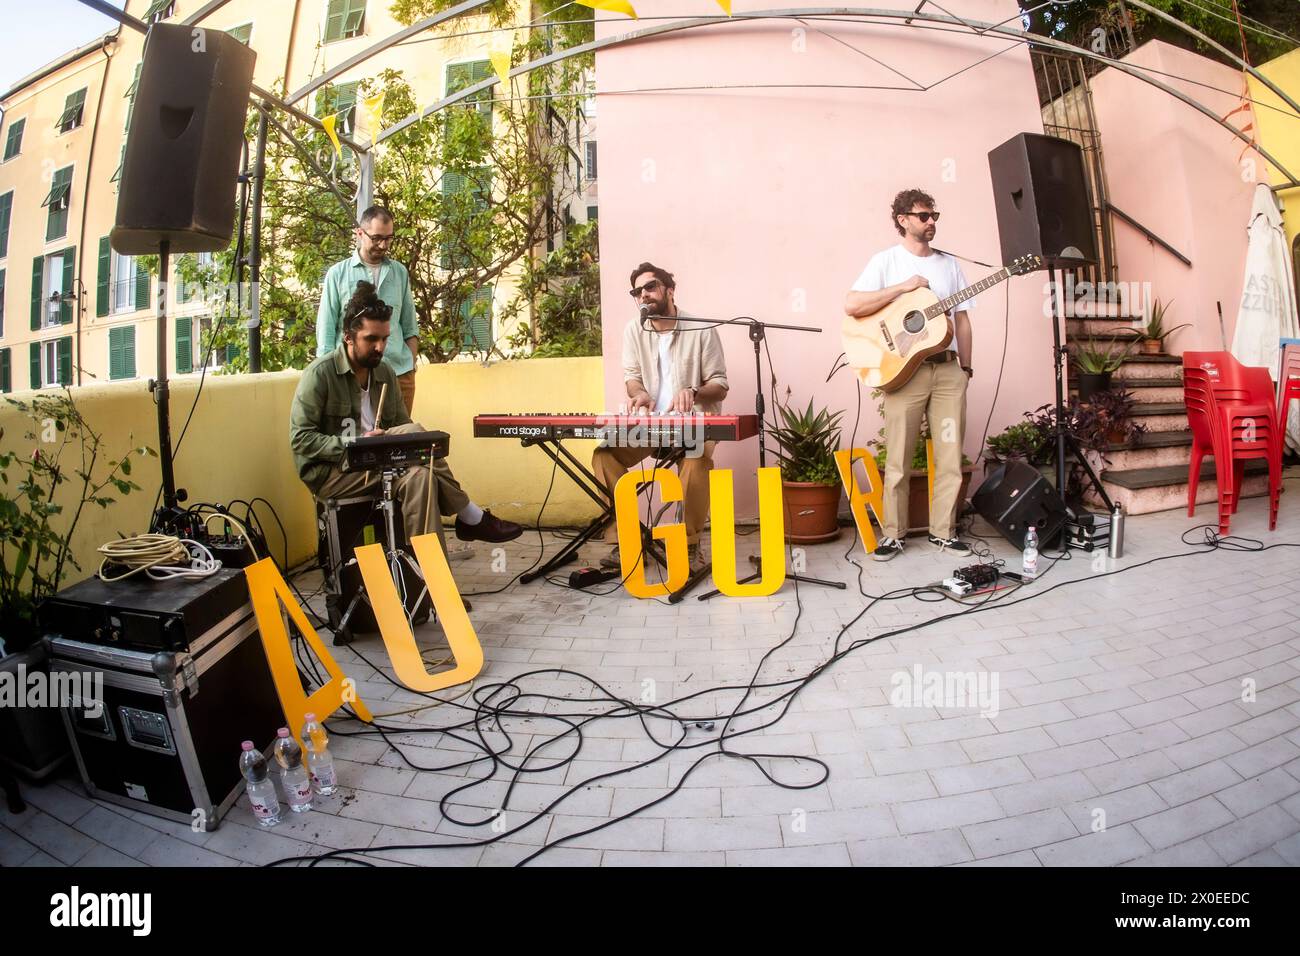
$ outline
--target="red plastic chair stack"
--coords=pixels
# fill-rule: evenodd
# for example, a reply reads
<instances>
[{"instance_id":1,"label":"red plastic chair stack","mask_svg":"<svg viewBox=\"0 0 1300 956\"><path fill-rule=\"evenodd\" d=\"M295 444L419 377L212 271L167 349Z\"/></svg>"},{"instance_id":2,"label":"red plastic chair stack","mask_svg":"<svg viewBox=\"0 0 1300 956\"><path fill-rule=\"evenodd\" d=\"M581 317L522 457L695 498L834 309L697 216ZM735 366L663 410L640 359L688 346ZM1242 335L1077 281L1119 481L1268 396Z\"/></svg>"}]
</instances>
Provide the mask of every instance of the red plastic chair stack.
<instances>
[{"instance_id":1,"label":"red plastic chair stack","mask_svg":"<svg viewBox=\"0 0 1300 956\"><path fill-rule=\"evenodd\" d=\"M1201 460L1207 452L1215 456L1218 491L1220 534L1228 534L1231 515L1238 510L1245 465L1248 460L1261 459L1269 463L1270 529L1275 528L1281 490L1282 429L1277 413L1272 382L1266 369L1242 366L1227 352L1189 352L1184 354L1184 394L1193 435L1193 450L1189 473L1189 515L1194 514Z\"/></svg>"},{"instance_id":2,"label":"red plastic chair stack","mask_svg":"<svg viewBox=\"0 0 1300 956\"><path fill-rule=\"evenodd\" d=\"M1283 344L1277 388L1278 402L1278 419L1284 435L1289 415L1289 407L1292 399L1300 399L1300 344L1292 340L1283 340Z\"/></svg>"}]
</instances>

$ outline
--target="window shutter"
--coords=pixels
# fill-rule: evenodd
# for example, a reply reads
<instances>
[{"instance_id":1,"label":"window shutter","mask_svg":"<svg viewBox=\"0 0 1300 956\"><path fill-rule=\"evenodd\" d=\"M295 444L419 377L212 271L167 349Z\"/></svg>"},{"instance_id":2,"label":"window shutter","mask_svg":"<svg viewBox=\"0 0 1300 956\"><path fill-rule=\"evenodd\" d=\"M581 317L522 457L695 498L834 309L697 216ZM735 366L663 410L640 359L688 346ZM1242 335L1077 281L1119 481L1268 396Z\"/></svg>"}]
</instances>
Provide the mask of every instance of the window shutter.
<instances>
[{"instance_id":1,"label":"window shutter","mask_svg":"<svg viewBox=\"0 0 1300 956\"><path fill-rule=\"evenodd\" d=\"M44 261L44 257L38 255L33 261L31 296L31 330L36 331L40 329L42 324Z\"/></svg>"},{"instance_id":2,"label":"window shutter","mask_svg":"<svg viewBox=\"0 0 1300 956\"><path fill-rule=\"evenodd\" d=\"M122 360L124 377L131 378L136 376L135 347L135 335L136 327L132 325L121 330L122 336Z\"/></svg>"},{"instance_id":3,"label":"window shutter","mask_svg":"<svg viewBox=\"0 0 1300 956\"><path fill-rule=\"evenodd\" d=\"M330 0L327 10L326 27L324 41L328 43L342 38L345 12L346 0Z\"/></svg>"},{"instance_id":4,"label":"window shutter","mask_svg":"<svg viewBox=\"0 0 1300 956\"><path fill-rule=\"evenodd\" d=\"M7 254L7 247L12 208L13 190L0 196L0 258L5 258Z\"/></svg>"},{"instance_id":5,"label":"window shutter","mask_svg":"<svg viewBox=\"0 0 1300 956\"><path fill-rule=\"evenodd\" d=\"M110 236L104 236L99 240L98 255L96 303L96 316L106 316L110 310L111 255Z\"/></svg>"},{"instance_id":6,"label":"window shutter","mask_svg":"<svg viewBox=\"0 0 1300 956\"><path fill-rule=\"evenodd\" d=\"M137 262L135 280L135 309L147 309L150 304L150 277L148 271Z\"/></svg>"},{"instance_id":7,"label":"window shutter","mask_svg":"<svg viewBox=\"0 0 1300 956\"><path fill-rule=\"evenodd\" d=\"M12 391L11 349L6 348L0 351L0 392L7 393Z\"/></svg>"},{"instance_id":8,"label":"window shutter","mask_svg":"<svg viewBox=\"0 0 1300 956\"><path fill-rule=\"evenodd\" d=\"M484 351L490 348L492 340L491 329L491 309L492 291L489 285L476 290L467 301L462 304L460 311L462 326L462 348Z\"/></svg>"},{"instance_id":9,"label":"window shutter","mask_svg":"<svg viewBox=\"0 0 1300 956\"><path fill-rule=\"evenodd\" d=\"M122 354L120 336L121 328L111 328L109 332L109 380L115 380L122 377L122 367L121 362Z\"/></svg>"},{"instance_id":10,"label":"window shutter","mask_svg":"<svg viewBox=\"0 0 1300 956\"><path fill-rule=\"evenodd\" d=\"M30 358L29 387L34 390L40 388L42 384L41 377L41 371L42 367L41 358L41 342L31 342L29 352Z\"/></svg>"},{"instance_id":11,"label":"window shutter","mask_svg":"<svg viewBox=\"0 0 1300 956\"><path fill-rule=\"evenodd\" d=\"M77 292L74 286L74 276L76 257L76 246L62 250L62 283L61 288L65 294L70 292L74 298L70 300L61 301L59 305L59 321L63 324L71 323L73 319L73 307L77 299Z\"/></svg>"},{"instance_id":12,"label":"window shutter","mask_svg":"<svg viewBox=\"0 0 1300 956\"><path fill-rule=\"evenodd\" d=\"M57 357L59 384L68 385L72 384L72 339L70 335L59 339L57 343Z\"/></svg>"},{"instance_id":13,"label":"window shutter","mask_svg":"<svg viewBox=\"0 0 1300 956\"><path fill-rule=\"evenodd\" d=\"M193 371L192 321L189 316L176 318L176 345L175 368L177 373L187 373Z\"/></svg>"}]
</instances>

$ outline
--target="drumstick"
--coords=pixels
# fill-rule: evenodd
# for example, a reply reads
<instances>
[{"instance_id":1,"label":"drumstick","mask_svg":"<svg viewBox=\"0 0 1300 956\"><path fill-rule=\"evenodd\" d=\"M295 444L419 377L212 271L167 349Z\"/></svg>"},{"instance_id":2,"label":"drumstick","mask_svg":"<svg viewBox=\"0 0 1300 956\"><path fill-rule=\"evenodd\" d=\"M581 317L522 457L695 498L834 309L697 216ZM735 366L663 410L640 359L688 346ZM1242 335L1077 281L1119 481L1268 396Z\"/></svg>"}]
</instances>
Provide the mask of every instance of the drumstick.
<instances>
[{"instance_id":1,"label":"drumstick","mask_svg":"<svg viewBox=\"0 0 1300 956\"><path fill-rule=\"evenodd\" d=\"M383 405L386 394L387 382L381 384L378 406L375 410L375 422L374 427L377 431L380 427L380 420L382 413Z\"/></svg>"}]
</instances>

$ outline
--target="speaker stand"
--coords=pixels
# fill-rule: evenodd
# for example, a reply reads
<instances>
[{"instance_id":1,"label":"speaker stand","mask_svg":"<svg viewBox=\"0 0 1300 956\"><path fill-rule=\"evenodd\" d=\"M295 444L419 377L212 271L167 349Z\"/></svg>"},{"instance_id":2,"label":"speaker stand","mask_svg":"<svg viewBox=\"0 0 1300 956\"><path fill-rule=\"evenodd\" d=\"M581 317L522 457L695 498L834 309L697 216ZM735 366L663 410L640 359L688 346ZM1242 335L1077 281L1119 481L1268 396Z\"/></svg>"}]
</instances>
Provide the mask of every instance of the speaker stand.
<instances>
[{"instance_id":1,"label":"speaker stand","mask_svg":"<svg viewBox=\"0 0 1300 956\"><path fill-rule=\"evenodd\" d=\"M157 323L157 377L149 381L148 387L153 396L157 410L159 453L162 474L163 500L162 508L154 517L152 531L163 530L170 522L163 517L175 514L179 500L175 484L169 413L169 389L167 375L167 324L166 319L170 247L170 241L164 239L159 242L159 274L156 311Z\"/></svg>"},{"instance_id":2,"label":"speaker stand","mask_svg":"<svg viewBox=\"0 0 1300 956\"><path fill-rule=\"evenodd\" d=\"M1072 458L1080 465L1109 512L1113 513L1115 509L1099 477L1087 460L1075 437L1066 426L1066 415L1064 373L1064 365L1068 352L1062 341L1060 329L1062 318L1058 297L1060 289L1057 280L1058 263L1049 262L1049 294L1051 298L1054 347L1055 396L1056 401L1054 429L1055 435L1057 489L1066 505L1067 513L1071 519L1078 513L1068 500L1067 471L1067 449ZM1061 534L1063 544L1067 532L1063 526Z\"/></svg>"}]
</instances>

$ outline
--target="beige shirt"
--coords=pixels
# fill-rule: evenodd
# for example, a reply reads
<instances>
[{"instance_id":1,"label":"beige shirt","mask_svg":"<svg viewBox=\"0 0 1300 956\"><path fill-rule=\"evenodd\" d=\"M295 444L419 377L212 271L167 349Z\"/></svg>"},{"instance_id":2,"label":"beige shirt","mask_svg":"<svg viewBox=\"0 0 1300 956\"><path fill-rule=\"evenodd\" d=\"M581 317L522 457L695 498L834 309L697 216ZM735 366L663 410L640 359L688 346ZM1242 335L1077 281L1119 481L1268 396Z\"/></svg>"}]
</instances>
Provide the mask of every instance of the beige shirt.
<instances>
[{"instance_id":1,"label":"beige shirt","mask_svg":"<svg viewBox=\"0 0 1300 956\"><path fill-rule=\"evenodd\" d=\"M666 334L670 338L669 353L673 379L672 393L688 387L698 389L708 384L719 384L728 389L723 350L716 328L703 323L692 322L687 314L680 311L673 332L661 333L642 329L639 320L630 321L625 328L622 357L625 382L640 380L652 398L659 394L660 384L659 361L659 341ZM721 403L697 403L693 409L696 413L717 414L721 413Z\"/></svg>"}]
</instances>

